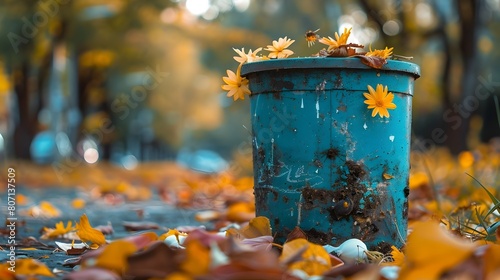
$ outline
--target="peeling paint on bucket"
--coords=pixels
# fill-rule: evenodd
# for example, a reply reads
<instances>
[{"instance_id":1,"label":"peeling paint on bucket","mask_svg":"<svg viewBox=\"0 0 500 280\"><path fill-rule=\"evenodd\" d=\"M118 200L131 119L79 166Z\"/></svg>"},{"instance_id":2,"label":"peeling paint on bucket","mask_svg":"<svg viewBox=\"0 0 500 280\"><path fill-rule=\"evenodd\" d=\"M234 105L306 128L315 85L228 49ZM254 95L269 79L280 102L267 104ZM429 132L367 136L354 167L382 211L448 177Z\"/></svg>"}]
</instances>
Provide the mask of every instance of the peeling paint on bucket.
<instances>
[{"instance_id":1,"label":"peeling paint on bucket","mask_svg":"<svg viewBox=\"0 0 500 280\"><path fill-rule=\"evenodd\" d=\"M350 238L360 238L373 250L389 244L401 247L406 239L407 224L410 134L411 122L411 102L414 80L419 77L419 67L412 63L391 60L381 69L374 69L364 65L356 58L291 58L243 64L242 75L250 80L252 131L253 135L254 189L257 215L268 217L278 240L284 241L289 232L298 225L307 235L310 241L322 244L338 244ZM374 86L378 84L387 85L390 92L394 93L395 110L390 110L390 118L371 117L371 112L364 103L363 92L367 92L367 85Z\"/></svg>"}]
</instances>

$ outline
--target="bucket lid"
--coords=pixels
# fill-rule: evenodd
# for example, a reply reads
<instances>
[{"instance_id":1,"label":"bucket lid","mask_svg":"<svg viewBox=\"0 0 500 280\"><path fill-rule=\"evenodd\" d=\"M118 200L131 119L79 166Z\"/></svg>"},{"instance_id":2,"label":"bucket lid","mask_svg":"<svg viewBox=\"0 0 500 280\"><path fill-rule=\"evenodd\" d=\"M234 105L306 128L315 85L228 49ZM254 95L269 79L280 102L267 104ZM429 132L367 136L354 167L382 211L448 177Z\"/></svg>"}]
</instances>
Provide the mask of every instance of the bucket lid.
<instances>
[{"instance_id":1,"label":"bucket lid","mask_svg":"<svg viewBox=\"0 0 500 280\"><path fill-rule=\"evenodd\" d=\"M363 64L359 58L353 57L306 57L302 58L270 59L256 62L246 63L242 66L241 73L242 76L252 73L272 70L287 69L321 68L332 68L355 69L368 69L388 71L406 72L413 75L416 80L420 75L420 67L416 64L404 61L394 60L388 59L386 64L380 69L375 69Z\"/></svg>"}]
</instances>

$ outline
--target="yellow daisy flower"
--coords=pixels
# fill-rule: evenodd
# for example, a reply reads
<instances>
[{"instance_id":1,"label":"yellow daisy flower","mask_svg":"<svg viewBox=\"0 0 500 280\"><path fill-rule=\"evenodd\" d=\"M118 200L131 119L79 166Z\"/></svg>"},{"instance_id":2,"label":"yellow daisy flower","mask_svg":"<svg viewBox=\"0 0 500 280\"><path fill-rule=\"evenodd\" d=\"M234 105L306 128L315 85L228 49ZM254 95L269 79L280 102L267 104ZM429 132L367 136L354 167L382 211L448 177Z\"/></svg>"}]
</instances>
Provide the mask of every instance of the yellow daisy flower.
<instances>
[{"instance_id":1,"label":"yellow daisy flower","mask_svg":"<svg viewBox=\"0 0 500 280\"><path fill-rule=\"evenodd\" d=\"M284 38L279 38L278 42L275 39L272 43L272 45L268 45L266 49L264 49L271 52L268 56L270 58L285 58L293 54L294 52L290 50L287 49L295 40L288 39L286 35Z\"/></svg>"},{"instance_id":2,"label":"yellow daisy flower","mask_svg":"<svg viewBox=\"0 0 500 280\"><path fill-rule=\"evenodd\" d=\"M346 45L347 43L348 38L350 35L352 28L346 29L348 28L344 28L344 32L339 36L337 32L335 32L335 36L336 40L331 37L327 37L329 38L324 37L318 40L319 42L323 44L328 45L328 51L330 51L339 47L339 46Z\"/></svg>"},{"instance_id":3,"label":"yellow daisy flower","mask_svg":"<svg viewBox=\"0 0 500 280\"><path fill-rule=\"evenodd\" d=\"M249 81L244 77L240 77L240 71L242 64L240 64L235 74L232 70L227 70L227 77L223 77L223 81L227 84L222 85L222 89L228 91L227 96L230 97L232 96L234 100L243 99L245 98L245 94L250 94L249 85L248 87Z\"/></svg>"},{"instance_id":4,"label":"yellow daisy flower","mask_svg":"<svg viewBox=\"0 0 500 280\"><path fill-rule=\"evenodd\" d=\"M385 59L386 59L392 55L393 47L389 48L385 47L385 49L381 50L376 50L378 49L373 50L372 51L370 46L370 51L365 54L365 56L370 57L379 57Z\"/></svg>"},{"instance_id":5,"label":"yellow daisy flower","mask_svg":"<svg viewBox=\"0 0 500 280\"><path fill-rule=\"evenodd\" d=\"M240 64L248 62L254 62L262 59L260 58L262 57L257 56L257 52L258 54L262 49L263 48L259 48L252 52L251 48L248 52L248 54L245 53L244 48L240 49L242 50L234 49L233 47L233 50L240 56L234 56L233 58Z\"/></svg>"},{"instance_id":6,"label":"yellow daisy flower","mask_svg":"<svg viewBox=\"0 0 500 280\"><path fill-rule=\"evenodd\" d=\"M363 94L367 100L363 102L368 105L368 109L373 109L372 113L372 117L375 117L378 113L380 117L390 117L388 109L395 109L396 105L393 103L394 95L393 93L389 92L387 86L384 88L382 84L377 84L375 91L370 85L367 86L369 93L363 93Z\"/></svg>"}]
</instances>

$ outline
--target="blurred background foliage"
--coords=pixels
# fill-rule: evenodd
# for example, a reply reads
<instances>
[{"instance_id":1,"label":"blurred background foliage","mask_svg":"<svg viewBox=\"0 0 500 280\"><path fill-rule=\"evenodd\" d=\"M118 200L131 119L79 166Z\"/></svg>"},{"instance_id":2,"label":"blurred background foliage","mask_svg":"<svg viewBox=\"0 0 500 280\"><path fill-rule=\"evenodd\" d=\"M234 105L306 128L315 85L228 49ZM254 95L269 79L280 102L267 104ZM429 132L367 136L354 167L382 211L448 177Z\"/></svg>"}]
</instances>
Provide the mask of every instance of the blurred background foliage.
<instances>
[{"instance_id":1,"label":"blurred background foliage","mask_svg":"<svg viewBox=\"0 0 500 280\"><path fill-rule=\"evenodd\" d=\"M413 122L414 149L422 149L434 145L446 145L455 154L500 135L494 96L498 96L500 89L500 51L495 46L500 40L500 0L318 0L312 1L286 0L2 0L0 7L0 131L3 156L10 158L31 159L41 163L111 160L127 167L133 166L139 161L192 158L195 151L205 151L201 158L251 160L248 150L249 101L232 102L220 88L225 69L236 69L232 48L254 49L264 47L280 37L288 36L296 41L291 47L296 56L308 56L320 50L319 44L308 49L304 36L305 31L319 29L320 36L330 36L346 27L354 27L349 41L374 48L394 47L394 54L409 56L421 67L422 77L417 81L413 101Z\"/></svg>"}]
</instances>

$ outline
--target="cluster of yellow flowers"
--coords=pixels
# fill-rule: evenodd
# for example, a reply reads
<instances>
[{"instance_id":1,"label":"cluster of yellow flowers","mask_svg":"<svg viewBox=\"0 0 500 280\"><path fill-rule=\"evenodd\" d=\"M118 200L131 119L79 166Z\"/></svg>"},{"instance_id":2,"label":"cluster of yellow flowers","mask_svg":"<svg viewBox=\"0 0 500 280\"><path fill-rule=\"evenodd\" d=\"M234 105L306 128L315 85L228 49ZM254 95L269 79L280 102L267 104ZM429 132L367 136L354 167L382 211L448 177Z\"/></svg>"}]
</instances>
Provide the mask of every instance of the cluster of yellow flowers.
<instances>
[{"instance_id":1,"label":"cluster of yellow flowers","mask_svg":"<svg viewBox=\"0 0 500 280\"><path fill-rule=\"evenodd\" d=\"M239 63L235 74L232 70L227 70L227 77L223 77L223 80L226 84L221 87L228 92L226 96L230 97L232 96L234 100L243 99L245 98L245 94L249 94L251 93L248 87L249 80L240 76L241 66L245 63L247 63L275 58L277 59L286 58L294 53L294 52L286 48L296 41L286 38L281 38L277 41L273 41L272 45L268 45L265 50L269 51L268 56L260 56L256 55L264 48L259 48L254 51L250 50L246 54L244 48L240 50L236 49L232 49L240 56L236 56L232 57Z\"/></svg>"},{"instance_id":2,"label":"cluster of yellow flowers","mask_svg":"<svg viewBox=\"0 0 500 280\"><path fill-rule=\"evenodd\" d=\"M226 96L231 97L235 100L244 99L246 95L250 95L249 82L247 78L240 76L241 68L244 63L248 63L271 59L278 59L287 58L295 53L288 49L295 41L286 37L274 41L263 50L270 51L267 56L261 56L257 54L264 49L260 47L254 51L250 50L246 54L244 49L232 49L239 55L233 57L239 64L236 73L227 69L227 76L223 77L224 85L222 85L222 89L228 92ZM335 32L335 39L329 36L321 38L316 32L320 30L308 31L305 36L308 46L313 45L316 41L327 46L327 49L323 49L313 56L324 57L359 57L363 63L371 67L380 69L392 55L393 47L380 50L375 49L365 53L358 53L355 49L365 47L357 44L350 44L346 42L351 34L352 28L345 28L341 35ZM368 105L368 109L373 109L372 116L389 117L388 109L395 109L396 105L392 102L395 95L388 91L387 87L377 83L376 89L369 85L367 86L369 93L364 93L366 100L363 102Z\"/></svg>"}]
</instances>

